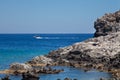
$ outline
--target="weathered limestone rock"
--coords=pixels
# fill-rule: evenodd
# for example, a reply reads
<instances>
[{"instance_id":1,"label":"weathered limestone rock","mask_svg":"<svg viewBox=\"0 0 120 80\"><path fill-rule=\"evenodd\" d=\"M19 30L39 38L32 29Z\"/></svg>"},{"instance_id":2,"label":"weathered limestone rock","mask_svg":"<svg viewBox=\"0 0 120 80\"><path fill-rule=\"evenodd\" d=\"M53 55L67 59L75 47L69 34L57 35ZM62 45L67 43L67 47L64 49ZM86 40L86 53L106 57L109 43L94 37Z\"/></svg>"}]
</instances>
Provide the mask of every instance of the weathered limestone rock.
<instances>
[{"instance_id":1,"label":"weathered limestone rock","mask_svg":"<svg viewBox=\"0 0 120 80\"><path fill-rule=\"evenodd\" d=\"M103 17L97 19L94 24L94 29L95 27L96 31L94 35L96 37L100 36L104 36L111 33L120 31L120 10L114 13L105 14Z\"/></svg>"},{"instance_id":2,"label":"weathered limestone rock","mask_svg":"<svg viewBox=\"0 0 120 80\"><path fill-rule=\"evenodd\" d=\"M27 62L30 64L42 64L47 65L48 64L52 64L52 62L53 62L51 58L48 58L44 56L37 56L30 61Z\"/></svg>"},{"instance_id":3,"label":"weathered limestone rock","mask_svg":"<svg viewBox=\"0 0 120 80\"><path fill-rule=\"evenodd\" d=\"M56 65L66 65L67 62L67 66L80 67L84 65L85 66L91 68L89 67L94 67L98 69L99 67L99 69L103 69L103 67L112 68L118 68L116 69L120 68L120 39L120 32L115 32L117 33L112 33L106 36L96 37L98 38L92 38L82 42L76 43L71 46L68 46L68 50L67 47L60 49L54 51L49 53L49 55L47 55L47 57L52 58L54 62L59 63ZM96 64L98 65L99 63L103 64L101 68L101 66L95 66ZM65 54L60 54L63 53L64 53L65 50Z\"/></svg>"},{"instance_id":4,"label":"weathered limestone rock","mask_svg":"<svg viewBox=\"0 0 120 80\"><path fill-rule=\"evenodd\" d=\"M10 65L10 69L13 70L32 70L32 69L31 65L23 63L14 63Z\"/></svg>"}]
</instances>

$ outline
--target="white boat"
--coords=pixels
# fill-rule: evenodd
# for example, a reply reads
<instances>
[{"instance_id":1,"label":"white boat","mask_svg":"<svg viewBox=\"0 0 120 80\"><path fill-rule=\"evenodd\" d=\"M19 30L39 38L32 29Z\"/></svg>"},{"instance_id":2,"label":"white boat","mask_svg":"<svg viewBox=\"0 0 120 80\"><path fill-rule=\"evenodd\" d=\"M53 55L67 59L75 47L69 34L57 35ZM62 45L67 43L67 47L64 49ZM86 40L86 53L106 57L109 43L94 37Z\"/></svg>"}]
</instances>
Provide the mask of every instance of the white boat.
<instances>
[{"instance_id":1,"label":"white boat","mask_svg":"<svg viewBox=\"0 0 120 80\"><path fill-rule=\"evenodd\" d=\"M32 36L36 39L42 39L42 37L38 36Z\"/></svg>"}]
</instances>

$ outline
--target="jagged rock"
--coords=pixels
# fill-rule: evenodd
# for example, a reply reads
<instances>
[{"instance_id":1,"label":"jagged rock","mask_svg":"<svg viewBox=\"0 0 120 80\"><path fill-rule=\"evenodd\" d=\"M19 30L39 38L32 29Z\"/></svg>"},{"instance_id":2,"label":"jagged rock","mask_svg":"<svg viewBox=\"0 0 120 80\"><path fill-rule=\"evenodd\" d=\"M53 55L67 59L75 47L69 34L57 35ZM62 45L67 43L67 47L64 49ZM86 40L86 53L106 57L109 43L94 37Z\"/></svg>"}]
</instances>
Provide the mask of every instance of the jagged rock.
<instances>
[{"instance_id":1,"label":"jagged rock","mask_svg":"<svg viewBox=\"0 0 120 80\"><path fill-rule=\"evenodd\" d=\"M96 20L94 24L94 29L95 27L96 31L94 35L95 37L108 35L109 34L111 33L120 31L120 10L114 13L105 14L104 16Z\"/></svg>"},{"instance_id":2,"label":"jagged rock","mask_svg":"<svg viewBox=\"0 0 120 80\"><path fill-rule=\"evenodd\" d=\"M66 46L68 47L60 48L57 50L52 51L48 54L51 54L46 56L51 56L57 58L58 58L62 55L66 55L69 51L73 49L73 47L71 46ZM56 54L57 53L59 54Z\"/></svg>"},{"instance_id":3,"label":"jagged rock","mask_svg":"<svg viewBox=\"0 0 120 80\"><path fill-rule=\"evenodd\" d=\"M109 65L109 67L113 67L117 69L119 69L120 67L120 53L118 54L117 54L112 58L110 58Z\"/></svg>"},{"instance_id":4,"label":"jagged rock","mask_svg":"<svg viewBox=\"0 0 120 80\"><path fill-rule=\"evenodd\" d=\"M111 73L112 73L113 76L120 78L120 32L116 32L114 33L110 33L109 35L97 37L89 39L85 41L76 43L67 47L63 48L50 52L47 56L48 57L52 59L53 59L54 63L57 63L54 65L64 65L75 67L79 67L88 70L92 68L93 68L103 71L107 71Z\"/></svg>"},{"instance_id":5,"label":"jagged rock","mask_svg":"<svg viewBox=\"0 0 120 80\"><path fill-rule=\"evenodd\" d=\"M10 69L13 70L32 70L32 69L31 65L23 63L14 63L10 65Z\"/></svg>"},{"instance_id":6,"label":"jagged rock","mask_svg":"<svg viewBox=\"0 0 120 80\"><path fill-rule=\"evenodd\" d=\"M98 38L92 38L85 41L76 43L71 46L68 46L68 50L67 47L65 47L65 50L64 49L64 48L56 50L50 53L49 54L47 57L52 58L55 62L59 63L56 65L66 65L66 62L68 66L71 65L69 66L77 67L81 67L80 63L81 64L84 64L84 66L89 67L89 68L94 66L95 68L100 69L104 69L102 67L91 65L92 64L97 64L101 63L108 68L120 68L120 56L119 58L120 54L120 32L115 32L117 33L112 33L106 36L96 37ZM60 54L65 52L64 51L66 52L65 54ZM60 56L55 56L56 54ZM66 50L67 48L67 52L66 51Z\"/></svg>"},{"instance_id":7,"label":"jagged rock","mask_svg":"<svg viewBox=\"0 0 120 80\"><path fill-rule=\"evenodd\" d=\"M53 64L51 63L53 62L51 58L48 58L44 56L37 56L30 61L28 61L28 63L33 64L47 64L45 65L49 64Z\"/></svg>"}]
</instances>

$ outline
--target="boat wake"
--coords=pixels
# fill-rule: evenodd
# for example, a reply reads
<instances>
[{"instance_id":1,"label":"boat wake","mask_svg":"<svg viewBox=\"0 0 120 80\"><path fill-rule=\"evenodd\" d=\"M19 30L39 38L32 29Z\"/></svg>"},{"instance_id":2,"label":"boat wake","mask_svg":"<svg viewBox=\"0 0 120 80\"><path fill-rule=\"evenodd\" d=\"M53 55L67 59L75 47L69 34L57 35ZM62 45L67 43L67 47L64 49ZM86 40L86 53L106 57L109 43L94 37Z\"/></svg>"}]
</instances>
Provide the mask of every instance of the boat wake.
<instances>
[{"instance_id":1,"label":"boat wake","mask_svg":"<svg viewBox=\"0 0 120 80\"><path fill-rule=\"evenodd\" d=\"M79 37L35 37L35 39L79 39Z\"/></svg>"}]
</instances>

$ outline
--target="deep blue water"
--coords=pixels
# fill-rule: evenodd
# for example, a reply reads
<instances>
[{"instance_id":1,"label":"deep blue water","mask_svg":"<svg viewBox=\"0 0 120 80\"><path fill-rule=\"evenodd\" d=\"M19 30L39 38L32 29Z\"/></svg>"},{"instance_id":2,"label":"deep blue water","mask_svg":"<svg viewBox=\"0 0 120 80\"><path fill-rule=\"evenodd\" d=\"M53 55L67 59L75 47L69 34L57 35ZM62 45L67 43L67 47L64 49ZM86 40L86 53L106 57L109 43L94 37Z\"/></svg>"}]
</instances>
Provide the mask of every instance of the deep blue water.
<instances>
[{"instance_id":1,"label":"deep blue water","mask_svg":"<svg viewBox=\"0 0 120 80\"><path fill-rule=\"evenodd\" d=\"M0 67L1 71L3 69L9 68L9 65L14 62L25 62L31 59L36 56L41 55L48 54L49 51L57 49L61 47L67 46L77 42L79 42L87 39L93 37L93 34L0 34ZM78 70L71 68L65 68L67 71L68 69L67 73L70 71L74 71L73 72L76 77L79 74L75 75L77 71L77 73L81 74L79 75L83 75L85 74L80 71L82 70ZM54 79L50 79L50 76L58 76L58 75L41 75L42 80L48 80L47 78L48 76L49 80L56 80ZM19 78L16 76L12 76L10 77L14 80L19 80L20 76ZM41 39L37 39L33 37L33 36L37 35L41 36ZM61 75L65 73L66 72L64 72L60 74L59 75L59 76L66 77L68 76ZM109 75L105 73L104 74L105 76L103 77L108 77ZM94 73L98 73L98 75L100 75L99 71ZM77 79L80 80L84 80L82 79ZM91 78L91 80L95 80L93 79ZM87 80L89 79L84 79ZM70 72L71 74L72 72ZM2 76L1 74L0 76ZM91 76L93 76L92 74ZM56 78L58 77L54 77ZM102 77L102 74L101 75Z\"/></svg>"}]
</instances>

